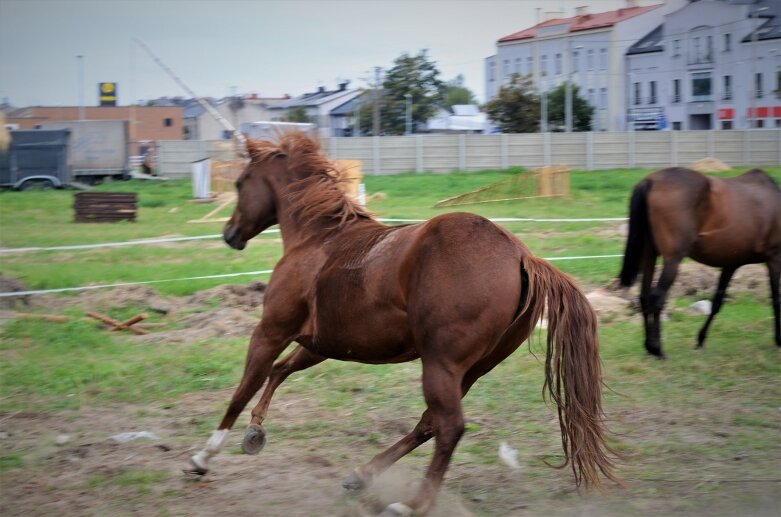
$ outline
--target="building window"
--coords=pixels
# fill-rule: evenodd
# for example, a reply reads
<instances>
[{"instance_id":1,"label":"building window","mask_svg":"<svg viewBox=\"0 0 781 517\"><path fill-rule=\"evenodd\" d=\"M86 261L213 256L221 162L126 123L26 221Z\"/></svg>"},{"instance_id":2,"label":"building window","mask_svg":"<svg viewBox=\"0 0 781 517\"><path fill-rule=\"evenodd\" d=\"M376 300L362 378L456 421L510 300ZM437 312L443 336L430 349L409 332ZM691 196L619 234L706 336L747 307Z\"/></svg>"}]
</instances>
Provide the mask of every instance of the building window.
<instances>
[{"instance_id":1,"label":"building window","mask_svg":"<svg viewBox=\"0 0 781 517\"><path fill-rule=\"evenodd\" d=\"M575 72L579 72L579 53L578 51L574 51L572 57L572 71Z\"/></svg>"},{"instance_id":2,"label":"building window","mask_svg":"<svg viewBox=\"0 0 781 517\"><path fill-rule=\"evenodd\" d=\"M733 129L733 121L731 120L722 120L721 123L721 129L724 130L729 130Z\"/></svg>"},{"instance_id":3,"label":"building window","mask_svg":"<svg viewBox=\"0 0 781 517\"><path fill-rule=\"evenodd\" d=\"M633 84L633 104L638 105L642 104L641 103L641 83L637 82L636 82L634 83Z\"/></svg>"},{"instance_id":4,"label":"building window","mask_svg":"<svg viewBox=\"0 0 781 517\"><path fill-rule=\"evenodd\" d=\"M233 132L229 130L223 130L222 133L222 139L225 140L230 140L233 136Z\"/></svg>"},{"instance_id":5,"label":"building window","mask_svg":"<svg viewBox=\"0 0 781 517\"><path fill-rule=\"evenodd\" d=\"M708 62L712 61L713 55L713 40L712 36L708 35L706 38L705 59Z\"/></svg>"},{"instance_id":6,"label":"building window","mask_svg":"<svg viewBox=\"0 0 781 517\"><path fill-rule=\"evenodd\" d=\"M682 123L679 121L672 123L672 129L675 130L681 130L682 128Z\"/></svg>"},{"instance_id":7,"label":"building window","mask_svg":"<svg viewBox=\"0 0 781 517\"><path fill-rule=\"evenodd\" d=\"M707 101L712 100L712 85L710 72L700 72L698 73L693 73L691 86L692 98L693 101Z\"/></svg>"},{"instance_id":8,"label":"building window","mask_svg":"<svg viewBox=\"0 0 781 517\"><path fill-rule=\"evenodd\" d=\"M672 54L674 58L675 57L680 56L680 40L676 39L677 40L673 40Z\"/></svg>"},{"instance_id":9,"label":"building window","mask_svg":"<svg viewBox=\"0 0 781 517\"><path fill-rule=\"evenodd\" d=\"M520 58L516 58L514 64L514 73L519 75L522 73L521 66L522 59Z\"/></svg>"},{"instance_id":10,"label":"building window","mask_svg":"<svg viewBox=\"0 0 781 517\"><path fill-rule=\"evenodd\" d=\"M602 48L601 50L600 48L599 63L599 68L602 70L607 70L608 67L607 50L606 48Z\"/></svg>"},{"instance_id":11,"label":"building window","mask_svg":"<svg viewBox=\"0 0 781 517\"><path fill-rule=\"evenodd\" d=\"M673 103L677 103L681 101L681 92L680 79L674 79L673 82L673 96L672 101Z\"/></svg>"},{"instance_id":12,"label":"building window","mask_svg":"<svg viewBox=\"0 0 781 517\"><path fill-rule=\"evenodd\" d=\"M732 100L732 77L728 75L723 76L723 100Z\"/></svg>"},{"instance_id":13,"label":"building window","mask_svg":"<svg viewBox=\"0 0 781 517\"><path fill-rule=\"evenodd\" d=\"M731 51L732 42L731 41L731 33L727 33L723 35L723 48L724 52L728 52Z\"/></svg>"},{"instance_id":14,"label":"building window","mask_svg":"<svg viewBox=\"0 0 781 517\"><path fill-rule=\"evenodd\" d=\"M762 98L763 96L763 74L761 73L756 73L755 76L755 84L756 98Z\"/></svg>"},{"instance_id":15,"label":"building window","mask_svg":"<svg viewBox=\"0 0 781 517\"><path fill-rule=\"evenodd\" d=\"M701 57L700 37L694 37L693 42L692 55L690 55L690 62L699 63Z\"/></svg>"},{"instance_id":16,"label":"building window","mask_svg":"<svg viewBox=\"0 0 781 517\"><path fill-rule=\"evenodd\" d=\"M547 55L542 55L540 58L540 75L543 77L547 75Z\"/></svg>"},{"instance_id":17,"label":"building window","mask_svg":"<svg viewBox=\"0 0 781 517\"><path fill-rule=\"evenodd\" d=\"M562 54L558 52L555 56L555 74L560 76L563 72L562 59Z\"/></svg>"},{"instance_id":18,"label":"building window","mask_svg":"<svg viewBox=\"0 0 781 517\"><path fill-rule=\"evenodd\" d=\"M530 56L530 57L527 58L527 74L533 75L534 71L534 58Z\"/></svg>"},{"instance_id":19,"label":"building window","mask_svg":"<svg viewBox=\"0 0 781 517\"><path fill-rule=\"evenodd\" d=\"M655 81L650 81L649 86L649 104L656 104L657 102L657 82Z\"/></svg>"},{"instance_id":20,"label":"building window","mask_svg":"<svg viewBox=\"0 0 781 517\"><path fill-rule=\"evenodd\" d=\"M587 61L586 65L587 70L592 71L594 70L594 53L593 49L589 49L587 52Z\"/></svg>"},{"instance_id":21,"label":"building window","mask_svg":"<svg viewBox=\"0 0 781 517\"><path fill-rule=\"evenodd\" d=\"M603 110L607 108L607 88L601 88L600 91L600 106Z\"/></svg>"},{"instance_id":22,"label":"building window","mask_svg":"<svg viewBox=\"0 0 781 517\"><path fill-rule=\"evenodd\" d=\"M595 98L594 89L592 89L594 88L588 89L588 102L593 108L595 105Z\"/></svg>"},{"instance_id":23,"label":"building window","mask_svg":"<svg viewBox=\"0 0 781 517\"><path fill-rule=\"evenodd\" d=\"M754 128L763 128L764 126L764 119L755 119L753 125Z\"/></svg>"},{"instance_id":24,"label":"building window","mask_svg":"<svg viewBox=\"0 0 781 517\"><path fill-rule=\"evenodd\" d=\"M781 128L781 119L775 119L775 127L777 128Z\"/></svg>"},{"instance_id":25,"label":"building window","mask_svg":"<svg viewBox=\"0 0 781 517\"><path fill-rule=\"evenodd\" d=\"M505 78L509 77L510 73L510 61L506 59L503 62L502 77Z\"/></svg>"},{"instance_id":26,"label":"building window","mask_svg":"<svg viewBox=\"0 0 781 517\"><path fill-rule=\"evenodd\" d=\"M493 61L489 63L489 68L488 72L489 78L489 82L493 82L495 79L495 61L494 63Z\"/></svg>"},{"instance_id":27,"label":"building window","mask_svg":"<svg viewBox=\"0 0 781 517\"><path fill-rule=\"evenodd\" d=\"M781 70L778 70L776 74L776 87L775 91L776 97L777 98L781 99Z\"/></svg>"},{"instance_id":28,"label":"building window","mask_svg":"<svg viewBox=\"0 0 781 517\"><path fill-rule=\"evenodd\" d=\"M173 126L173 122L172 118L165 118L163 122L163 125L166 127L171 127Z\"/></svg>"}]
</instances>

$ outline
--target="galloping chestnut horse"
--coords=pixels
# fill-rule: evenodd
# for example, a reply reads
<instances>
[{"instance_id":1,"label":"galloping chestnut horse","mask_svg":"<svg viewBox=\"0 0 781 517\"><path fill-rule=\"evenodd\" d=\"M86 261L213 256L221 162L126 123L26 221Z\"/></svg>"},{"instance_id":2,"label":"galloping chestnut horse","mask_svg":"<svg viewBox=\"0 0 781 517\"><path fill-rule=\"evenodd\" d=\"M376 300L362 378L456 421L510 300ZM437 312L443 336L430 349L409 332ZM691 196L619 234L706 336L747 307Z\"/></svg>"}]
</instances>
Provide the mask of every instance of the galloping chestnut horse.
<instances>
[{"instance_id":1,"label":"galloping chestnut horse","mask_svg":"<svg viewBox=\"0 0 781 517\"><path fill-rule=\"evenodd\" d=\"M548 326L544 389L557 405L565 461L571 464L577 484L602 486L599 471L616 483L601 410L601 374L595 313L572 280L543 260L532 256L528 248L509 232L476 215L461 213L443 215L421 224L387 228L342 193L332 164L321 154L318 143L298 132L284 134L277 143L253 140L247 143L250 162L237 181L238 203L224 230L224 240L232 247L241 251L249 240L274 223L280 226L285 252L273 271L266 292L262 319L251 336L243 377L217 430L191 461L196 473L205 473L243 408L268 379L264 393L253 411L243 442L244 453L255 454L266 444L263 423L274 391L289 374L316 365L328 358L377 364L422 360L422 388L427 407L416 427L394 445L354 471L343 483L347 489L361 489L409 452L433 437L437 443L421 488L412 499L388 506L387 515L423 514L432 506L454 449L465 429L461 401L475 381L515 351L530 335L548 303ZM294 341L299 344L283 360L273 362Z\"/></svg>"},{"instance_id":2,"label":"galloping chestnut horse","mask_svg":"<svg viewBox=\"0 0 781 517\"><path fill-rule=\"evenodd\" d=\"M779 292L779 277L781 273L781 190L774 180L763 171L754 169L734 178L707 177L693 170L685 168L668 168L650 174L635 186L630 201L629 231L620 279L621 286L630 287L642 269L642 279L640 299L645 328L645 348L650 354L663 358L660 336L660 317L668 291L676 276L680 262L687 256L709 266L722 268L713 300L711 312L698 335L697 348L702 347L710 325L720 309L729 283L736 270L742 265L766 262L769 272L776 344L781 347ZM656 285L652 287L656 259L660 254L663 259L663 267Z\"/></svg>"}]
</instances>

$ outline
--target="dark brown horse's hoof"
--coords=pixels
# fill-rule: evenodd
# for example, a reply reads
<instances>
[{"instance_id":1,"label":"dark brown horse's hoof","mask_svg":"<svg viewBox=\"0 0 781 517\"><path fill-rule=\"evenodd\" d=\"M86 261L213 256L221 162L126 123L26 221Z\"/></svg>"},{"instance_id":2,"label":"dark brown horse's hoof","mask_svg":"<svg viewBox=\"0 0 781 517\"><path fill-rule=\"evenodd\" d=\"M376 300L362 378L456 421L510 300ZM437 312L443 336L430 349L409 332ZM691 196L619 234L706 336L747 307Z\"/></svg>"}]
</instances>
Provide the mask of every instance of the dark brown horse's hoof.
<instances>
[{"instance_id":1,"label":"dark brown horse's hoof","mask_svg":"<svg viewBox=\"0 0 781 517\"><path fill-rule=\"evenodd\" d=\"M266 443L266 433L260 425L252 424L248 426L248 427L242 442L242 449L245 454L254 455L259 453L264 447Z\"/></svg>"},{"instance_id":2,"label":"dark brown horse's hoof","mask_svg":"<svg viewBox=\"0 0 781 517\"><path fill-rule=\"evenodd\" d=\"M342 485L344 489L351 491L359 491L364 490L367 486L366 481L359 475L358 475L357 471L353 471L350 475L343 480Z\"/></svg>"},{"instance_id":3,"label":"dark brown horse's hoof","mask_svg":"<svg viewBox=\"0 0 781 517\"><path fill-rule=\"evenodd\" d=\"M208 469L202 466L197 464L193 458L190 458L189 463L191 467L190 469L182 469L183 473L188 476L194 476L201 477L208 473Z\"/></svg>"}]
</instances>

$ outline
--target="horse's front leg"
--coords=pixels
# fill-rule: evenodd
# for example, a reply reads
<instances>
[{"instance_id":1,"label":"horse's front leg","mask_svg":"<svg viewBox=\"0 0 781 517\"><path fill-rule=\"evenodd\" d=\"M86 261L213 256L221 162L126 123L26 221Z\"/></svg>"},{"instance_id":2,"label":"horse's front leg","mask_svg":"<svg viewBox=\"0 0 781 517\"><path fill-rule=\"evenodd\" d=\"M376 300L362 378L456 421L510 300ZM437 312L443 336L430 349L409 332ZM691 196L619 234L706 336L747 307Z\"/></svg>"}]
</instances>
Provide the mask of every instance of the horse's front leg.
<instances>
[{"instance_id":1,"label":"horse's front leg","mask_svg":"<svg viewBox=\"0 0 781 517\"><path fill-rule=\"evenodd\" d=\"M271 400L275 391L290 374L305 369L323 362L326 358L313 353L299 345L283 359L274 364L270 374L268 382L258 403L252 410L250 423L242 443L242 449L247 454L256 454L261 451L265 444L265 432L261 425L265 419Z\"/></svg>"},{"instance_id":2,"label":"horse's front leg","mask_svg":"<svg viewBox=\"0 0 781 517\"><path fill-rule=\"evenodd\" d=\"M193 473L204 474L209 470L209 460L218 453L223 447L229 431L242 411L264 383L271 370L273 362L292 341L294 337L286 336L265 324L263 320L255 329L251 337L242 379L234 394L222 421L207 442L204 448L190 458Z\"/></svg>"}]
</instances>

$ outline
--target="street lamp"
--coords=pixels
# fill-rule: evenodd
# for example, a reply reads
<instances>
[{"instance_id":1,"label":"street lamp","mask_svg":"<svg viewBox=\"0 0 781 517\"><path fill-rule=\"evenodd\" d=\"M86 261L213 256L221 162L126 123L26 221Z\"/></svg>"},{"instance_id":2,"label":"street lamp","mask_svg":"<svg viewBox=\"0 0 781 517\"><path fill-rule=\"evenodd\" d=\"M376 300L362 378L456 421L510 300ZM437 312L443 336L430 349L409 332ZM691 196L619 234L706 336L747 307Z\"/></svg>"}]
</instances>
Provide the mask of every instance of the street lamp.
<instances>
[{"instance_id":1,"label":"street lamp","mask_svg":"<svg viewBox=\"0 0 781 517\"><path fill-rule=\"evenodd\" d=\"M570 51L568 57L568 70L565 95L565 132L572 132L573 128L573 98L572 79L574 71L573 63L574 59L574 51L580 50L584 48L582 45L572 48L572 42L569 40Z\"/></svg>"},{"instance_id":2,"label":"street lamp","mask_svg":"<svg viewBox=\"0 0 781 517\"><path fill-rule=\"evenodd\" d=\"M409 92L405 94L406 104L406 129L405 134L409 136L412 132L411 128L412 126L412 122L411 118L412 112L412 96Z\"/></svg>"}]
</instances>

